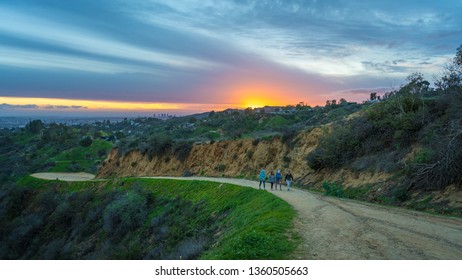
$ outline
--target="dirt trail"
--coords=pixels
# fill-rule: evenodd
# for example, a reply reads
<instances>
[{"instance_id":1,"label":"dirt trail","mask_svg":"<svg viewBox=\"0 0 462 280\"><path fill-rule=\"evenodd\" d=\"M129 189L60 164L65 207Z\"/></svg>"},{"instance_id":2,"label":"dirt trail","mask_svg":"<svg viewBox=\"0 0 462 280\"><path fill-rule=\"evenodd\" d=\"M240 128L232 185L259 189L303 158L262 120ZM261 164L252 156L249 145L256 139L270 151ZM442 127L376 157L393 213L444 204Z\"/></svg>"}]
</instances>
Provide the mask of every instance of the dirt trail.
<instances>
[{"instance_id":1,"label":"dirt trail","mask_svg":"<svg viewBox=\"0 0 462 280\"><path fill-rule=\"evenodd\" d=\"M63 181L86 181L91 180L95 178L95 175L87 173L82 172L78 173L56 172L45 172L43 173L35 173L30 175L32 176L41 179L51 180L55 180L57 179Z\"/></svg>"},{"instance_id":2,"label":"dirt trail","mask_svg":"<svg viewBox=\"0 0 462 280\"><path fill-rule=\"evenodd\" d=\"M298 189L292 189L289 193L284 186L282 191L272 191L273 194L285 200L292 205L298 214L295 223L303 241L292 257L298 259L432 259L462 259L462 219L437 216L403 209L386 207L361 202L322 196ZM258 182L241 179L198 177L148 177L182 180L203 180L234 184L258 189ZM92 180L91 174L51 173L41 173L32 176L53 180L57 178L61 180Z\"/></svg>"},{"instance_id":3,"label":"dirt trail","mask_svg":"<svg viewBox=\"0 0 462 280\"><path fill-rule=\"evenodd\" d=\"M298 213L296 224L303 241L294 254L294 258L303 259L422 259L462 259L462 219L436 216L403 209L386 207L366 203L323 196L297 189L292 189L289 193L284 186L282 191L272 191L272 193L290 203ZM196 177L191 178L163 177L154 177L187 180L207 180L258 188L258 182L240 179Z\"/></svg>"}]
</instances>

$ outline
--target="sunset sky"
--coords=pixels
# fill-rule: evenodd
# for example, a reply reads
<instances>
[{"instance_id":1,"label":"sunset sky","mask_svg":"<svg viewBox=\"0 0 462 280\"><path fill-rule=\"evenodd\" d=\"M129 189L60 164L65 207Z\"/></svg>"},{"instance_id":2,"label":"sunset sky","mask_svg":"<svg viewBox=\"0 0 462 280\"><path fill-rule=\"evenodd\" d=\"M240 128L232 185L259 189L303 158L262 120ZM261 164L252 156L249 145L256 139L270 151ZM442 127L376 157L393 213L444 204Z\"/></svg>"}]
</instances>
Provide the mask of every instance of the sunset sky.
<instances>
[{"instance_id":1,"label":"sunset sky","mask_svg":"<svg viewBox=\"0 0 462 280\"><path fill-rule=\"evenodd\" d=\"M403 84L407 75L417 71L423 73L430 81L454 55L457 47L462 43L462 1L393 0L361 1L320 0L286 1L214 1L202 0L180 1L136 0L76 0L72 1L52 0L1 0L0 5L0 116L41 114L82 115L102 114L113 115L146 115L165 112L179 114L253 106L295 104L302 101L311 105L323 105L327 99L345 98L350 101L364 101L372 91L383 93Z\"/></svg>"}]
</instances>

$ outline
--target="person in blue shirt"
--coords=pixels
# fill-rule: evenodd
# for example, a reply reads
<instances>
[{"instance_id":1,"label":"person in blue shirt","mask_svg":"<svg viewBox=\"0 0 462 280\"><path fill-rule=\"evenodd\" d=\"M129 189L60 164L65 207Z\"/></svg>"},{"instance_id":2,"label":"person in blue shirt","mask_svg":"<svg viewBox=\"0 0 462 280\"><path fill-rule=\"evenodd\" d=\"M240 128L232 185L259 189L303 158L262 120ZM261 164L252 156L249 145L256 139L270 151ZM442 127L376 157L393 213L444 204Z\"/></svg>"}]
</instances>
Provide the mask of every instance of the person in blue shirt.
<instances>
[{"instance_id":1,"label":"person in blue shirt","mask_svg":"<svg viewBox=\"0 0 462 280\"><path fill-rule=\"evenodd\" d=\"M276 179L275 188L277 190L278 183L280 187L280 190L282 190L281 182L280 182L282 178L282 175L279 169L276 174L276 178L274 179Z\"/></svg>"},{"instance_id":2,"label":"person in blue shirt","mask_svg":"<svg viewBox=\"0 0 462 280\"><path fill-rule=\"evenodd\" d=\"M260 184L259 182L259 189L261 189L261 186L263 182L263 186L266 191L265 182L266 178L266 174L264 169L263 167L259 175Z\"/></svg>"}]
</instances>

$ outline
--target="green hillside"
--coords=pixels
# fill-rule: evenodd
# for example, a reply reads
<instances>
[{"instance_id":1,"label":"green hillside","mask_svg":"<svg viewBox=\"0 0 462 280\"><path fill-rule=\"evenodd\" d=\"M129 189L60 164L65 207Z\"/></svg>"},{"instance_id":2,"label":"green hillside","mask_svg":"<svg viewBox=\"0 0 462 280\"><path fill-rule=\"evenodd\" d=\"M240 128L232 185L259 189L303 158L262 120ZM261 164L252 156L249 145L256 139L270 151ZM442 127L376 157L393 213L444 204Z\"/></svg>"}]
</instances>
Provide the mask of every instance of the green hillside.
<instances>
[{"instance_id":1,"label":"green hillside","mask_svg":"<svg viewBox=\"0 0 462 280\"><path fill-rule=\"evenodd\" d=\"M271 259L287 259L295 247L297 238L292 231L295 212L286 202L268 193L248 188L212 182L142 179L122 179L94 182L77 182L47 181L25 176L17 185L11 184L1 189L0 196L0 259Z\"/></svg>"}]
</instances>

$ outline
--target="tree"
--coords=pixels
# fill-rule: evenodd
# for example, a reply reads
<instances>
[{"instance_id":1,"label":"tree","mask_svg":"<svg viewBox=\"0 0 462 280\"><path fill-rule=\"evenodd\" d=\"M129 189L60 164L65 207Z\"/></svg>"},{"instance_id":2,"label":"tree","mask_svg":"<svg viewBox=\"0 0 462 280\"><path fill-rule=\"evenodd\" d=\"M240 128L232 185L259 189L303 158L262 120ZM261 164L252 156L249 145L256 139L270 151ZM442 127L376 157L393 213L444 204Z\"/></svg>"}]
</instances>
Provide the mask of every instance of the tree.
<instances>
[{"instance_id":1,"label":"tree","mask_svg":"<svg viewBox=\"0 0 462 280\"><path fill-rule=\"evenodd\" d=\"M246 108L244 111L245 115L250 116L248 115L252 115L254 114L254 110L250 107Z\"/></svg>"},{"instance_id":2,"label":"tree","mask_svg":"<svg viewBox=\"0 0 462 280\"><path fill-rule=\"evenodd\" d=\"M459 87L462 85L462 73L461 69L462 67L454 63L449 63L444 66L443 74L440 78L436 80L435 84L437 89L443 91L454 88Z\"/></svg>"},{"instance_id":3,"label":"tree","mask_svg":"<svg viewBox=\"0 0 462 280\"><path fill-rule=\"evenodd\" d=\"M371 94L370 92L370 100L373 101L377 99L377 93L376 92L372 92Z\"/></svg>"},{"instance_id":4,"label":"tree","mask_svg":"<svg viewBox=\"0 0 462 280\"><path fill-rule=\"evenodd\" d=\"M124 133L122 131L118 131L115 133L115 137L118 139L124 139L126 137Z\"/></svg>"},{"instance_id":5,"label":"tree","mask_svg":"<svg viewBox=\"0 0 462 280\"><path fill-rule=\"evenodd\" d=\"M454 63L457 65L462 66L462 43L457 49L456 55L454 59Z\"/></svg>"},{"instance_id":6,"label":"tree","mask_svg":"<svg viewBox=\"0 0 462 280\"><path fill-rule=\"evenodd\" d=\"M79 144L84 147L88 147L92 144L93 140L92 141L91 137L88 136L84 137L84 138L80 140Z\"/></svg>"},{"instance_id":7,"label":"tree","mask_svg":"<svg viewBox=\"0 0 462 280\"><path fill-rule=\"evenodd\" d=\"M346 102L348 101L344 98L342 98L339 100L340 104L348 103Z\"/></svg>"},{"instance_id":8,"label":"tree","mask_svg":"<svg viewBox=\"0 0 462 280\"><path fill-rule=\"evenodd\" d=\"M408 89L410 90L412 94L418 94L420 95L424 93L429 91L429 87L430 83L424 79L424 75L422 73L417 72L410 74L407 78L408 82L409 80Z\"/></svg>"},{"instance_id":9,"label":"tree","mask_svg":"<svg viewBox=\"0 0 462 280\"><path fill-rule=\"evenodd\" d=\"M326 105L324 106L331 106L331 101L330 100L326 100Z\"/></svg>"},{"instance_id":10,"label":"tree","mask_svg":"<svg viewBox=\"0 0 462 280\"><path fill-rule=\"evenodd\" d=\"M30 121L26 126L26 130L34 134L36 134L40 132L44 127L44 123L40 120L32 120L34 121Z\"/></svg>"},{"instance_id":11,"label":"tree","mask_svg":"<svg viewBox=\"0 0 462 280\"><path fill-rule=\"evenodd\" d=\"M462 86L462 43L457 49L456 55L451 62L447 63L444 67L443 74L440 78L436 80L435 84L437 89L443 91L460 87Z\"/></svg>"}]
</instances>

